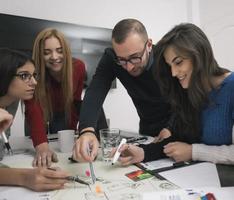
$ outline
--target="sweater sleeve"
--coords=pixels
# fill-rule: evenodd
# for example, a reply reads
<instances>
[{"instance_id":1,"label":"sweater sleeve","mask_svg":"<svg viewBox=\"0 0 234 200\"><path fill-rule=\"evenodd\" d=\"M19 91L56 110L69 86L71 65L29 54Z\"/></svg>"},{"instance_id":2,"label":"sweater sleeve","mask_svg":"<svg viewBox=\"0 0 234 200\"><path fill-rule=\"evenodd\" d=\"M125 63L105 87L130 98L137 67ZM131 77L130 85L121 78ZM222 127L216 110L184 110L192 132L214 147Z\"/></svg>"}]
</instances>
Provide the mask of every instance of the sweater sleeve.
<instances>
[{"instance_id":1,"label":"sweater sleeve","mask_svg":"<svg viewBox=\"0 0 234 200\"><path fill-rule=\"evenodd\" d=\"M28 125L30 133L31 138L34 146L35 147L40 144L46 142L48 142L46 133L46 129L44 123L43 116L43 112L40 105L39 104L35 99L33 99L25 101L25 115L26 121Z\"/></svg>"},{"instance_id":2,"label":"sweater sleeve","mask_svg":"<svg viewBox=\"0 0 234 200\"><path fill-rule=\"evenodd\" d=\"M81 102L82 91L83 89L85 76L86 72L85 71L85 65L81 60L77 59L73 59L73 104L72 106L70 119L69 126L72 129L76 129L80 114Z\"/></svg>"},{"instance_id":3,"label":"sweater sleeve","mask_svg":"<svg viewBox=\"0 0 234 200\"><path fill-rule=\"evenodd\" d=\"M173 136L169 136L171 137L167 138L160 142L156 143L151 143L146 145L142 144L138 146L142 148L143 148L145 156L143 162L146 162L163 158L167 157L165 153L163 152L164 148L165 145L171 142L173 142L175 141L175 137Z\"/></svg>"},{"instance_id":4,"label":"sweater sleeve","mask_svg":"<svg viewBox=\"0 0 234 200\"><path fill-rule=\"evenodd\" d=\"M96 129L97 122L98 118L100 115L102 107L102 105L114 79L116 75L114 74L113 69L115 67L113 59L110 55L106 50L99 63L95 73L91 82L89 86L86 91L82 105L81 109L80 118L79 129L80 131L85 128L88 127L92 127Z\"/></svg>"},{"instance_id":5,"label":"sweater sleeve","mask_svg":"<svg viewBox=\"0 0 234 200\"><path fill-rule=\"evenodd\" d=\"M207 161L215 163L224 164L234 164L234 144L230 145L213 146L202 144L192 144L192 159L195 161Z\"/></svg>"}]
</instances>

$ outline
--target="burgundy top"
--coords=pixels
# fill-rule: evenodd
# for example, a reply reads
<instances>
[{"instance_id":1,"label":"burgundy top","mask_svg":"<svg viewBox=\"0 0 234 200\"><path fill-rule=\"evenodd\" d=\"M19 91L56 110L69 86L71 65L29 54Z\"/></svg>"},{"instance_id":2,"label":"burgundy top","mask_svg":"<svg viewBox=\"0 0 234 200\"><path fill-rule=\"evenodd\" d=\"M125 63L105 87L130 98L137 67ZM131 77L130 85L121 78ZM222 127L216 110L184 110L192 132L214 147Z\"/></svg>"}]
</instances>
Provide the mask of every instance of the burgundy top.
<instances>
[{"instance_id":1,"label":"burgundy top","mask_svg":"<svg viewBox=\"0 0 234 200\"><path fill-rule=\"evenodd\" d=\"M46 132L47 132L46 128L47 126L44 122L43 116L43 112L39 102L34 99L30 99L32 100L25 101L25 115L29 128L34 147L44 142L48 142ZM69 125L69 129L76 129L77 124L79 120L79 115L78 110L75 106L75 102L81 102L81 96L86 72L85 71L85 65L80 59L75 59L73 63L73 102L70 115ZM52 104L52 108L54 113L64 111L64 98L60 98L63 96L62 92L61 83L57 81L51 76L49 76L50 91Z\"/></svg>"}]
</instances>

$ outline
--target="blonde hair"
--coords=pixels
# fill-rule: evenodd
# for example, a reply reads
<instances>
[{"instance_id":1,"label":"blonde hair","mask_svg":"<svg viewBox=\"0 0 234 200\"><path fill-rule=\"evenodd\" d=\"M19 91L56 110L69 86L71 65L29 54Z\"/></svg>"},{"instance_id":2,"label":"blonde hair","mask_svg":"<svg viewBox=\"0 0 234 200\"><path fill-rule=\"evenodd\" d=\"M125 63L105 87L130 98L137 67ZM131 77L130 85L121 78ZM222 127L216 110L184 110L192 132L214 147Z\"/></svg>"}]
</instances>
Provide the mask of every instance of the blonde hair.
<instances>
[{"instance_id":1,"label":"blonde hair","mask_svg":"<svg viewBox=\"0 0 234 200\"><path fill-rule=\"evenodd\" d=\"M54 37L58 39L61 45L63 52L63 56L64 58L62 72L61 82L64 102L64 109L66 116L70 116L66 113L70 113L71 109L71 105L73 100L73 86L72 69L73 71L72 64L72 60L71 51L69 46L63 34L57 30L52 28L48 28L41 31L37 36L34 42L32 59L35 61L35 65L38 70L40 77L36 88L35 95L36 100L38 100L42 108L44 116L44 121L46 122L50 120L53 116L52 104L51 99L49 88L49 84L46 83L48 74L47 76L46 72L47 72L44 59L44 52L45 40L49 38Z\"/></svg>"}]
</instances>

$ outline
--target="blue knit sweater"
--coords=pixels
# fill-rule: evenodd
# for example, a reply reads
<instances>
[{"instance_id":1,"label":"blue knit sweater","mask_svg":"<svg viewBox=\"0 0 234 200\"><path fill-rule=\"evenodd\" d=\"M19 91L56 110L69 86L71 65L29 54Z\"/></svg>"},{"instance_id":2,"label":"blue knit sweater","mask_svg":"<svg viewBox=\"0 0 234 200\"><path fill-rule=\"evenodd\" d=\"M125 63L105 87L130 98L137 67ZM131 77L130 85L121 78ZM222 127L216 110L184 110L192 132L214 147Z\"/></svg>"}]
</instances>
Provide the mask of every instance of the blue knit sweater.
<instances>
[{"instance_id":1,"label":"blue knit sweater","mask_svg":"<svg viewBox=\"0 0 234 200\"><path fill-rule=\"evenodd\" d=\"M209 145L220 145L225 144L227 145L232 144L232 129L234 122L234 73L232 73L227 77L226 77L219 88L211 91L209 95L210 102L208 106L203 110L202 115L202 143Z\"/></svg>"}]
</instances>

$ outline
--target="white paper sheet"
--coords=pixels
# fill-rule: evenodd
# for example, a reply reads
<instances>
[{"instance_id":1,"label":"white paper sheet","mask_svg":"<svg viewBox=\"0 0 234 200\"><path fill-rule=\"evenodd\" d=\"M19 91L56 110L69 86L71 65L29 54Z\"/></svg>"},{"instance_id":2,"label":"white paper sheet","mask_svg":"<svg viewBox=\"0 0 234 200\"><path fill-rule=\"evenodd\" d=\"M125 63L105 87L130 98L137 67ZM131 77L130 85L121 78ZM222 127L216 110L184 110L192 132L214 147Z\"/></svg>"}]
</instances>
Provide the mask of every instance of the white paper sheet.
<instances>
[{"instance_id":1,"label":"white paper sheet","mask_svg":"<svg viewBox=\"0 0 234 200\"><path fill-rule=\"evenodd\" d=\"M133 165L127 167L123 167L117 162L114 166L109 163L105 163L100 160L99 156L96 161L93 163L94 167L95 174L98 179L95 185L90 185L90 187L76 183L67 183L64 189L50 192L50 196L38 196L38 194L26 189L12 187L14 190L14 192L9 191L5 192L6 189L2 190L2 187L0 187L0 200L13 200L17 199L24 200L51 200L71 200L75 199L80 200L124 200L122 199L140 200L143 192L157 191L164 190L177 189L178 187L171 183L165 180L160 180L154 177L137 182L135 182L128 178L125 174L140 169ZM53 167L59 167L67 171L72 175L78 175L81 179L91 183L91 178L87 176L86 172L89 171L89 163L71 163L67 158L72 155L69 153L58 153L59 163L53 163ZM3 163L11 167L31 167L33 157L31 155L27 155L19 154L21 155L16 155L4 157ZM96 194L95 188L97 184L104 193Z\"/></svg>"},{"instance_id":2,"label":"white paper sheet","mask_svg":"<svg viewBox=\"0 0 234 200\"><path fill-rule=\"evenodd\" d=\"M145 200L196 200L201 198L198 198L208 193L213 193L216 199L219 200L233 200L234 187L221 188L211 187L207 187L203 188L197 188L180 190L164 191L153 192L149 193L145 193L142 195L142 199Z\"/></svg>"},{"instance_id":3,"label":"white paper sheet","mask_svg":"<svg viewBox=\"0 0 234 200\"><path fill-rule=\"evenodd\" d=\"M172 159L166 158L165 159L161 159L154 161L143 163L140 164L145 168L149 170L153 170L161 168L173 166L174 161Z\"/></svg>"},{"instance_id":4,"label":"white paper sheet","mask_svg":"<svg viewBox=\"0 0 234 200\"><path fill-rule=\"evenodd\" d=\"M207 186L216 187L221 187L220 182L216 166L215 164L207 162L202 163L195 164L175 169L166 171L159 173L162 176L173 183L182 188L195 187L203 187Z\"/></svg>"},{"instance_id":5,"label":"white paper sheet","mask_svg":"<svg viewBox=\"0 0 234 200\"><path fill-rule=\"evenodd\" d=\"M24 188L18 187L1 187L0 194L0 200L14 200L18 199L23 200L50 200L50 193L46 192L34 192L30 190Z\"/></svg>"}]
</instances>

